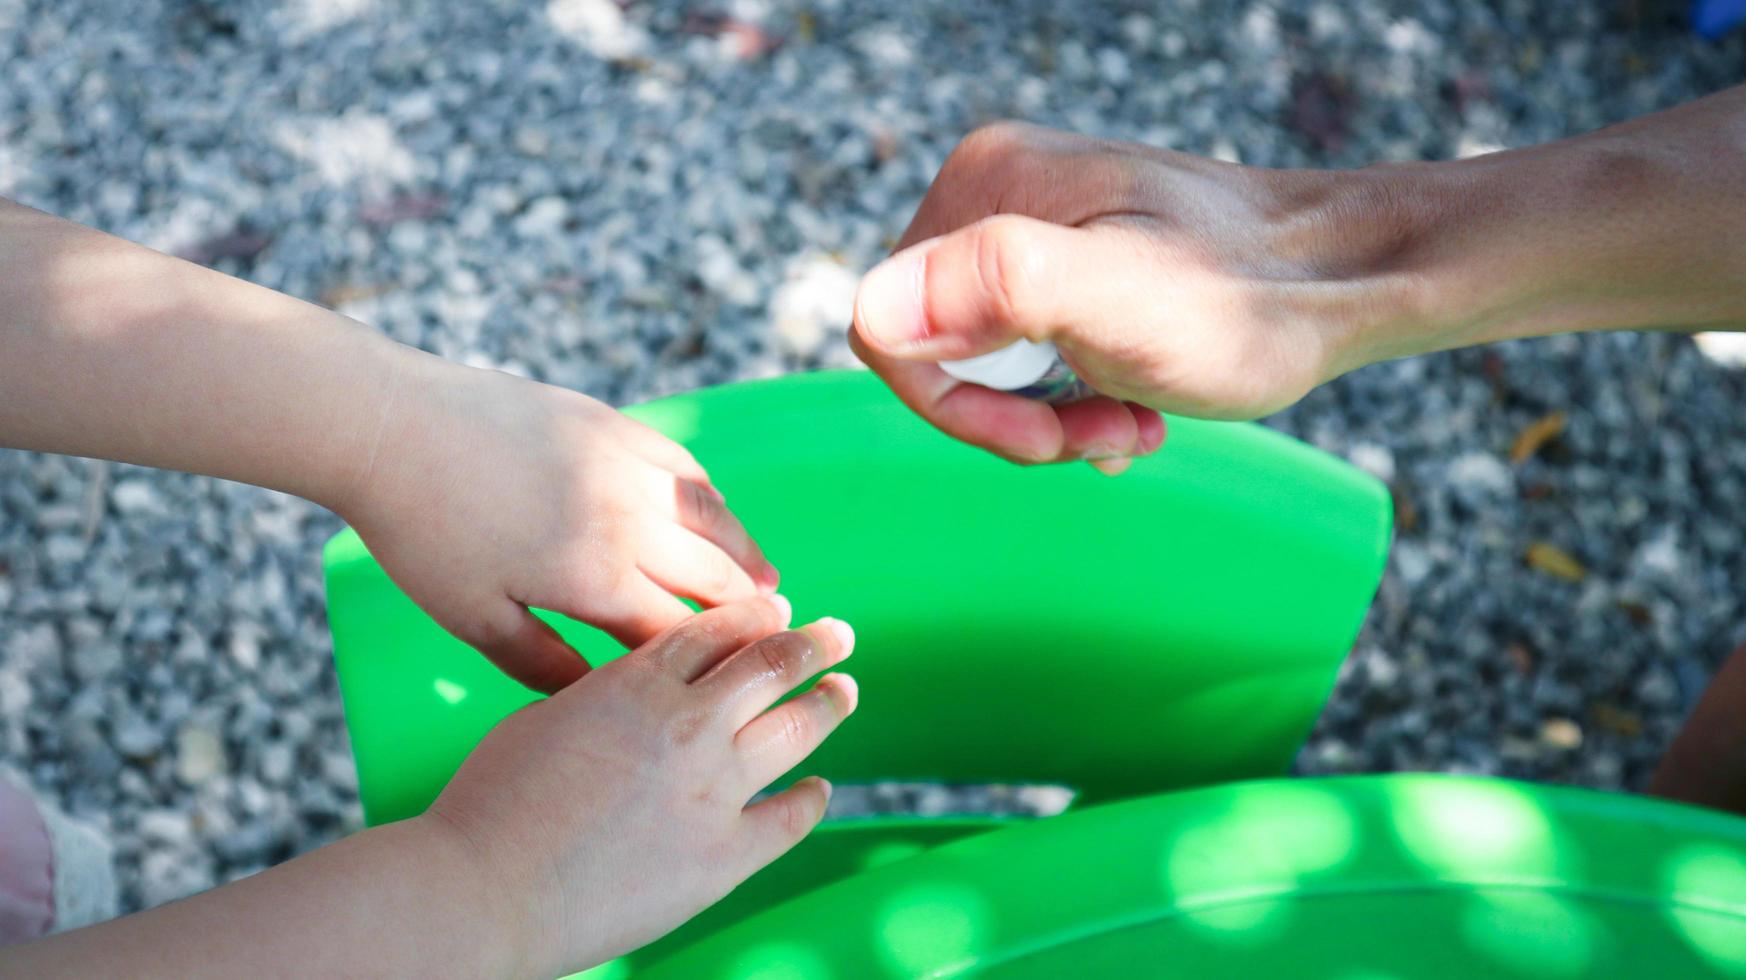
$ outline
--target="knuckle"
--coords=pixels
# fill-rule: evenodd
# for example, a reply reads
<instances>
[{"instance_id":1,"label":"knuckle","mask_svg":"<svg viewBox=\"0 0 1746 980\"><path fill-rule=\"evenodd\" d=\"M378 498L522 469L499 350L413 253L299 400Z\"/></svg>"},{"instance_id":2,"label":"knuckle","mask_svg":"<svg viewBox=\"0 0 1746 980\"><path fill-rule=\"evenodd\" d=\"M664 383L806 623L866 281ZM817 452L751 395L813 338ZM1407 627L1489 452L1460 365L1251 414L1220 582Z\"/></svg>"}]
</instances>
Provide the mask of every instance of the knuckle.
<instances>
[{"instance_id":1,"label":"knuckle","mask_svg":"<svg viewBox=\"0 0 1746 980\"><path fill-rule=\"evenodd\" d=\"M783 712L781 716L778 735L781 740L793 748L803 748L811 744L818 734L818 724L813 715L808 712L795 708Z\"/></svg>"},{"instance_id":2,"label":"knuckle","mask_svg":"<svg viewBox=\"0 0 1746 980\"><path fill-rule=\"evenodd\" d=\"M634 537L615 527L595 527L587 537L567 546L567 554L556 564L555 573L575 584L576 589L584 595L601 596L614 595L639 573L633 557L636 553Z\"/></svg>"},{"instance_id":3,"label":"knuckle","mask_svg":"<svg viewBox=\"0 0 1746 980\"><path fill-rule=\"evenodd\" d=\"M766 670L776 677L785 681L797 680L812 646L812 640L800 631L789 631L760 642L753 647Z\"/></svg>"},{"instance_id":4,"label":"knuckle","mask_svg":"<svg viewBox=\"0 0 1746 980\"><path fill-rule=\"evenodd\" d=\"M666 725L667 740L674 748L683 748L693 744L706 729L711 719L708 714L697 712L680 712L672 715Z\"/></svg>"},{"instance_id":5,"label":"knuckle","mask_svg":"<svg viewBox=\"0 0 1746 980\"><path fill-rule=\"evenodd\" d=\"M959 167L981 169L1003 161L1026 147L1032 133L1030 125L1010 120L1002 120L980 126L963 138L948 159L948 163L956 161Z\"/></svg>"},{"instance_id":6,"label":"knuckle","mask_svg":"<svg viewBox=\"0 0 1746 980\"><path fill-rule=\"evenodd\" d=\"M972 255L973 267L981 291L995 314L1004 324L1015 325L1024 323L1031 308L1032 286L1039 278L1042 257L1029 230L1022 221L1005 215L982 220L976 227Z\"/></svg>"},{"instance_id":7,"label":"knuckle","mask_svg":"<svg viewBox=\"0 0 1746 980\"><path fill-rule=\"evenodd\" d=\"M678 510L682 523L693 528L705 528L713 526L718 518L714 498L705 492L699 484L687 479L676 479Z\"/></svg>"},{"instance_id":8,"label":"knuckle","mask_svg":"<svg viewBox=\"0 0 1746 980\"><path fill-rule=\"evenodd\" d=\"M717 648L719 635L708 617L692 616L678 624L665 633L653 649L656 655L648 660L664 668L673 663L674 659L694 652L707 651Z\"/></svg>"},{"instance_id":9,"label":"knuckle","mask_svg":"<svg viewBox=\"0 0 1746 980\"><path fill-rule=\"evenodd\" d=\"M708 649L717 649L729 641L731 631L723 616L711 615L698 615L689 620L689 634L685 638L685 645Z\"/></svg>"}]
</instances>

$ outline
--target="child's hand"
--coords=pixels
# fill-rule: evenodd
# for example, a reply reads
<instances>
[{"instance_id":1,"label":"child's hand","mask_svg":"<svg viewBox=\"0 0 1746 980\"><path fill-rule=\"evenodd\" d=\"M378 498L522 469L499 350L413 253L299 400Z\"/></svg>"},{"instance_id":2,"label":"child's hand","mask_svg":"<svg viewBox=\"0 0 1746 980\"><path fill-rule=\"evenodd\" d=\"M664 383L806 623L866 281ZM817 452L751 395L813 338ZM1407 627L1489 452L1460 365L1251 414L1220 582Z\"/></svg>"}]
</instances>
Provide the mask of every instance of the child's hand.
<instances>
[{"instance_id":1,"label":"child's hand","mask_svg":"<svg viewBox=\"0 0 1746 980\"><path fill-rule=\"evenodd\" d=\"M8 949L0 974L39 977L139 975L182 977L279 975L293 964L305 975L552 977L593 965L656 939L715 901L803 838L823 816L831 788L814 777L748 807L748 799L808 756L856 706L857 688L848 676L827 673L808 691L772 709L793 686L849 656L854 639L846 624L826 619L789 633L787 602L774 594L703 612L556 694L508 716L481 742L424 815L371 829L218 889L117 920Z\"/></svg>"},{"instance_id":2,"label":"child's hand","mask_svg":"<svg viewBox=\"0 0 1746 980\"><path fill-rule=\"evenodd\" d=\"M593 399L574 392L408 352L399 369L374 453L335 508L355 527L391 577L438 622L530 688L553 693L583 674L588 665L526 607L551 609L601 628L632 648L692 614L675 595L713 606L775 590L778 574L711 486L707 475L686 449Z\"/></svg>"},{"instance_id":3,"label":"child's hand","mask_svg":"<svg viewBox=\"0 0 1746 980\"><path fill-rule=\"evenodd\" d=\"M857 688L847 675L826 674L810 690L775 708L770 707L798 683L850 655L854 636L845 623L827 619L784 633L791 614L785 599L771 595L700 613L550 698L506 718L474 751L420 821L452 829L476 857L481 893L472 907L500 917L525 956L517 973L552 975L587 967L652 941L714 902L798 842L822 817L831 789L812 777L748 807L749 798L808 756L856 706Z\"/></svg>"}]
</instances>

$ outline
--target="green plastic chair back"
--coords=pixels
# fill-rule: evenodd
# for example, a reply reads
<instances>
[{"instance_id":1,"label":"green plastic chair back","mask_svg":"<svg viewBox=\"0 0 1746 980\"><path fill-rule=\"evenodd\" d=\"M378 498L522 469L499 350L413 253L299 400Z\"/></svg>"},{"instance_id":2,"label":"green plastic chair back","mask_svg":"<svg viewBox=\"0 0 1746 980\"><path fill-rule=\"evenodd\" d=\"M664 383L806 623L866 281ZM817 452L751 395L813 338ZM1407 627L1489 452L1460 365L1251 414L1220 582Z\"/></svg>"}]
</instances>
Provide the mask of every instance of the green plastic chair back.
<instances>
[{"instance_id":1,"label":"green plastic chair back","mask_svg":"<svg viewBox=\"0 0 1746 980\"><path fill-rule=\"evenodd\" d=\"M1649 978L1746 976L1746 819L1658 800L1476 778L1396 775L1231 784L1091 808L960 841L811 892L703 939L644 975L654 980L822 980L974 976L1006 980L1053 980L1064 977L1248 978Z\"/></svg>"},{"instance_id":2,"label":"green plastic chair back","mask_svg":"<svg viewBox=\"0 0 1746 980\"><path fill-rule=\"evenodd\" d=\"M1066 784L1083 803L1284 772L1326 697L1380 577L1389 533L1389 498L1380 483L1331 457L1258 426L1173 419L1167 448L1113 480L1082 466L1018 468L938 434L863 372L830 372L703 390L627 410L691 448L778 567L798 621L834 614L855 625L859 647L848 668L861 684L861 708L803 768L841 784L882 780ZM367 820L378 823L417 814L432 800L477 740L503 716L534 698L434 624L393 585L350 531L326 548L330 623ZM961 816L945 822L898 818L831 825L637 962L646 963L803 887L999 823ZM606 636L560 617L546 617L596 665L622 652Z\"/></svg>"}]
</instances>

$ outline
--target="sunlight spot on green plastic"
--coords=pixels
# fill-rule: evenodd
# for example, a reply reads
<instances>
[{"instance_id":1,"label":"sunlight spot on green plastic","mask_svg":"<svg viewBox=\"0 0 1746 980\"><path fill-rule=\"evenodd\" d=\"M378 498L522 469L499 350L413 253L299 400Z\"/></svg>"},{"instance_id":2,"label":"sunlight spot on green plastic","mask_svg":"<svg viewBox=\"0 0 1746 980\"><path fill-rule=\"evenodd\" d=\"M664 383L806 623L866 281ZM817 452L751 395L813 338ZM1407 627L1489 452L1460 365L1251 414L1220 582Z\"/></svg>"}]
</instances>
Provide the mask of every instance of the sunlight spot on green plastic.
<instances>
[{"instance_id":1,"label":"sunlight spot on green plastic","mask_svg":"<svg viewBox=\"0 0 1746 980\"><path fill-rule=\"evenodd\" d=\"M466 688L448 679L439 677L434 680L433 685L436 694L445 702L450 705L457 705L467 697L468 693Z\"/></svg>"},{"instance_id":2,"label":"sunlight spot on green plastic","mask_svg":"<svg viewBox=\"0 0 1746 980\"><path fill-rule=\"evenodd\" d=\"M1553 874L1565 860L1547 814L1532 798L1520 790L1500 783L1411 781L1389 787L1396 834L1410 855L1426 868L1461 877L1499 873L1512 877Z\"/></svg>"},{"instance_id":3,"label":"sunlight spot on green plastic","mask_svg":"<svg viewBox=\"0 0 1746 980\"><path fill-rule=\"evenodd\" d=\"M910 888L893 897L879 917L878 934L881 955L890 966L907 976L930 974L971 961L987 930L988 904L982 896L970 888L948 883L934 883Z\"/></svg>"},{"instance_id":4,"label":"sunlight spot on green plastic","mask_svg":"<svg viewBox=\"0 0 1746 980\"><path fill-rule=\"evenodd\" d=\"M772 942L754 947L735 959L733 966L722 974L740 980L830 980L834 975L824 959L817 951L797 943L787 942Z\"/></svg>"},{"instance_id":5,"label":"sunlight spot on green plastic","mask_svg":"<svg viewBox=\"0 0 1746 980\"><path fill-rule=\"evenodd\" d=\"M1683 903L1669 908L1667 913L1679 933L1693 950L1713 967L1746 974L1746 856L1736 849L1710 844L1692 844L1681 849L1668 859L1664 881L1671 897ZM1714 911L1691 907L1695 904L1709 905Z\"/></svg>"},{"instance_id":6,"label":"sunlight spot on green plastic","mask_svg":"<svg viewBox=\"0 0 1746 980\"><path fill-rule=\"evenodd\" d=\"M1691 900L1709 905L1728 905L1746 914L1746 855L1737 849L1714 844L1690 844L1675 852L1667 861L1666 885L1674 896L1688 896Z\"/></svg>"},{"instance_id":7,"label":"sunlight spot on green plastic","mask_svg":"<svg viewBox=\"0 0 1746 980\"><path fill-rule=\"evenodd\" d=\"M1164 885L1168 894L1188 903L1254 894L1294 886L1301 878L1338 868L1351 859L1357 847L1357 826L1346 804L1337 797L1316 787L1282 787L1265 795L1242 799L1220 816L1188 827L1170 841L1164 859Z\"/></svg>"},{"instance_id":8,"label":"sunlight spot on green plastic","mask_svg":"<svg viewBox=\"0 0 1746 980\"><path fill-rule=\"evenodd\" d=\"M1475 894L1461 918L1461 933L1473 948L1513 972L1536 977L1558 978L1588 975L1596 960L1597 927L1587 912L1562 898L1542 892L1498 892Z\"/></svg>"},{"instance_id":9,"label":"sunlight spot on green plastic","mask_svg":"<svg viewBox=\"0 0 1746 980\"><path fill-rule=\"evenodd\" d=\"M1231 945L1240 944L1253 945L1276 940L1286 932L1292 918L1294 905L1289 900L1258 898L1253 900L1189 910L1183 915L1182 922L1203 937Z\"/></svg>"}]
</instances>

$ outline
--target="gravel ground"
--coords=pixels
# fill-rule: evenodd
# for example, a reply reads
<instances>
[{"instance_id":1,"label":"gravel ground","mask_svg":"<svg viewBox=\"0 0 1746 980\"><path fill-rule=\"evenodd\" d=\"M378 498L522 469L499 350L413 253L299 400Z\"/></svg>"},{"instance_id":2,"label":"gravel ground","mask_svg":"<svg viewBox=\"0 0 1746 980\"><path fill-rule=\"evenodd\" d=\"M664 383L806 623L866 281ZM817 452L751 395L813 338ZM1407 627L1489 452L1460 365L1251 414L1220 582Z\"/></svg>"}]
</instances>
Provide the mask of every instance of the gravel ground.
<instances>
[{"instance_id":1,"label":"gravel ground","mask_svg":"<svg viewBox=\"0 0 1746 980\"><path fill-rule=\"evenodd\" d=\"M852 361L839 335L856 275L886 250L954 141L981 121L1016 117L1259 164L1331 166L1460 155L1570 135L1746 80L1746 42L1698 42L1652 0L1571 4L1442 0L1011 4L725 1L719 4L181 0L0 0L0 193L351 313L408 343L625 402L706 384ZM1496 773L1613 788L1637 787L1721 656L1745 637L1746 373L1711 362L1688 339L1619 336L1523 343L1370 368L1330 386L1270 422L1377 472L1395 487L1402 519L1391 568L1363 637L1301 766L1312 771L1417 768ZM317 548L339 525L313 505L253 488L90 461L0 452L0 756L116 840L126 908L149 906L263 867L357 827L359 811L325 630ZM1526 426L1559 411L1565 429L1519 465L1508 452Z\"/></svg>"}]
</instances>

